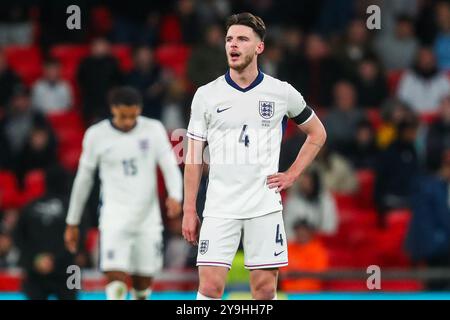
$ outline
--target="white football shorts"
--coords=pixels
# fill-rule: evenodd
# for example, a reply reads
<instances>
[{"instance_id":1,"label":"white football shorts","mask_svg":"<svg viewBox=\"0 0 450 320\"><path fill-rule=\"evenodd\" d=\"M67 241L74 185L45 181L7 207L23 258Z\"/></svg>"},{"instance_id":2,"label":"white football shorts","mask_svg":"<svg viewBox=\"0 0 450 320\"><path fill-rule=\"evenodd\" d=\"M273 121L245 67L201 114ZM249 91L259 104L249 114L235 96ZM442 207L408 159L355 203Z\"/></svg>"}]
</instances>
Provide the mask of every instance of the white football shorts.
<instances>
[{"instance_id":1,"label":"white football shorts","mask_svg":"<svg viewBox=\"0 0 450 320\"><path fill-rule=\"evenodd\" d=\"M163 264L162 241L162 235L160 231L145 230L135 231L134 232L110 228L103 228L100 232L100 267L103 272L110 271L121 271L133 275L152 277L161 270Z\"/></svg>"},{"instance_id":2,"label":"white football shorts","mask_svg":"<svg viewBox=\"0 0 450 320\"><path fill-rule=\"evenodd\" d=\"M233 260L241 240L241 234L243 234L243 246L245 261L245 268L250 269L265 269L276 268L288 265L288 255L285 230L281 211L280 211L249 219L230 219L210 217L205 217L201 227L198 247L197 266L219 266L231 268Z\"/></svg>"}]
</instances>

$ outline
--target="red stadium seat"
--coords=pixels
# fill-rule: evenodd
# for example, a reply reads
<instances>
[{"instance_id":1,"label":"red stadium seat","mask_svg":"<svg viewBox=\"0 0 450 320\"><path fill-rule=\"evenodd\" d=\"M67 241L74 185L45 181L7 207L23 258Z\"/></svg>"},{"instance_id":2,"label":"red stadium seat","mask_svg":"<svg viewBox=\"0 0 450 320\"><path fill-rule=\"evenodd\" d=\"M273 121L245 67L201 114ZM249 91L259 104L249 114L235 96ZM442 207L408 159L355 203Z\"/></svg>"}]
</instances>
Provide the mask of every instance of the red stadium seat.
<instances>
[{"instance_id":1,"label":"red stadium seat","mask_svg":"<svg viewBox=\"0 0 450 320\"><path fill-rule=\"evenodd\" d=\"M190 47L184 45L174 44L168 44L158 47L155 51L155 60L163 66L173 71L176 75L180 76L184 76L186 72L186 67L187 61L190 55L191 51Z\"/></svg>"},{"instance_id":2,"label":"red stadium seat","mask_svg":"<svg viewBox=\"0 0 450 320\"><path fill-rule=\"evenodd\" d=\"M78 65L81 60L89 54L89 46L85 45L67 44L60 44L52 47L50 51L50 55L54 58L58 59L62 63L63 67L70 65Z\"/></svg>"},{"instance_id":3,"label":"red stadium seat","mask_svg":"<svg viewBox=\"0 0 450 320\"><path fill-rule=\"evenodd\" d=\"M398 210L393 210L387 213L387 226L389 230L394 230L395 232L402 233L406 233L411 217L412 214L410 210L406 209L400 209Z\"/></svg>"},{"instance_id":4,"label":"red stadium seat","mask_svg":"<svg viewBox=\"0 0 450 320\"><path fill-rule=\"evenodd\" d=\"M115 45L113 46L112 47L112 52L114 56L118 59L120 66L123 71L127 72L131 70L133 66L132 51L130 47L126 45Z\"/></svg>"},{"instance_id":5,"label":"red stadium seat","mask_svg":"<svg viewBox=\"0 0 450 320\"><path fill-rule=\"evenodd\" d=\"M393 70L388 72L387 77L388 85L391 96L393 96L396 94L399 83L405 71L403 70Z\"/></svg>"},{"instance_id":6,"label":"red stadium seat","mask_svg":"<svg viewBox=\"0 0 450 320\"><path fill-rule=\"evenodd\" d=\"M21 274L20 272L11 272L10 270L6 269L1 271L0 272L0 292L12 292L20 290L22 281Z\"/></svg>"},{"instance_id":7,"label":"red stadium seat","mask_svg":"<svg viewBox=\"0 0 450 320\"><path fill-rule=\"evenodd\" d=\"M355 202L358 207L367 209L374 208L374 195L375 177L375 173L371 170L359 170L357 173L357 177L359 185L359 189L354 197Z\"/></svg>"},{"instance_id":8,"label":"red stadium seat","mask_svg":"<svg viewBox=\"0 0 450 320\"><path fill-rule=\"evenodd\" d=\"M87 231L85 243L85 247L87 252L90 253L94 252L98 244L99 238L99 230L96 228L91 228Z\"/></svg>"},{"instance_id":9,"label":"red stadium seat","mask_svg":"<svg viewBox=\"0 0 450 320\"><path fill-rule=\"evenodd\" d=\"M46 188L45 183L45 174L43 170L34 170L26 174L24 184L23 201L27 203L41 196L45 193Z\"/></svg>"},{"instance_id":10,"label":"red stadium seat","mask_svg":"<svg viewBox=\"0 0 450 320\"><path fill-rule=\"evenodd\" d=\"M27 86L31 86L35 80L36 80L41 76L42 72L42 57L41 52L39 47L35 46L9 46L5 48L5 52L7 60L12 69L18 74Z\"/></svg>"},{"instance_id":11,"label":"red stadium seat","mask_svg":"<svg viewBox=\"0 0 450 320\"><path fill-rule=\"evenodd\" d=\"M79 148L81 147L84 134L84 131L74 128L69 127L67 128L59 129L56 133L56 134L59 144L62 148L74 147Z\"/></svg>"},{"instance_id":12,"label":"red stadium seat","mask_svg":"<svg viewBox=\"0 0 450 320\"><path fill-rule=\"evenodd\" d=\"M168 15L162 18L160 30L159 37L162 43L181 43L182 41L182 35L180 23L178 19L175 15Z\"/></svg>"},{"instance_id":13,"label":"red stadium seat","mask_svg":"<svg viewBox=\"0 0 450 320\"><path fill-rule=\"evenodd\" d=\"M72 172L75 172L78 166L79 156L80 158L81 152L81 147L77 148L75 147L72 147L68 148L60 148L59 152L58 153L58 157L61 164L64 168Z\"/></svg>"},{"instance_id":14,"label":"red stadium seat","mask_svg":"<svg viewBox=\"0 0 450 320\"><path fill-rule=\"evenodd\" d=\"M20 206L20 195L17 180L13 172L7 171L0 171L0 209L7 209L16 208Z\"/></svg>"},{"instance_id":15,"label":"red stadium seat","mask_svg":"<svg viewBox=\"0 0 450 320\"><path fill-rule=\"evenodd\" d=\"M370 108L366 110L366 114L370 122L375 130L379 128L382 123L382 120L379 109L374 108Z\"/></svg>"},{"instance_id":16,"label":"red stadium seat","mask_svg":"<svg viewBox=\"0 0 450 320\"><path fill-rule=\"evenodd\" d=\"M78 112L74 111L67 111L69 112L53 113L49 114L48 113L47 118L51 125L53 129L57 131L59 128L73 127L82 129L84 126L82 119Z\"/></svg>"},{"instance_id":17,"label":"red stadium seat","mask_svg":"<svg viewBox=\"0 0 450 320\"><path fill-rule=\"evenodd\" d=\"M421 122L425 123L426 124L430 124L437 120L439 117L439 113L437 112L425 112L427 113L422 113L420 114L420 118Z\"/></svg>"}]
</instances>

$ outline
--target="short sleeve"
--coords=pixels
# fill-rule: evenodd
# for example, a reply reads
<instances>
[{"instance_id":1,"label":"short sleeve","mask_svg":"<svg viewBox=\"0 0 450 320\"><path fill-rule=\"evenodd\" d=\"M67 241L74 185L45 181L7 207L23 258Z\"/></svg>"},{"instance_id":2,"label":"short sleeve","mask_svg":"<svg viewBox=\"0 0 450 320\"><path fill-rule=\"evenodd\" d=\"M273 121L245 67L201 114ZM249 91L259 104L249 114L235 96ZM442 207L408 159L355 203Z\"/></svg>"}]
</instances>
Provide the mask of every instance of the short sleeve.
<instances>
[{"instance_id":1,"label":"short sleeve","mask_svg":"<svg viewBox=\"0 0 450 320\"><path fill-rule=\"evenodd\" d=\"M97 153L95 149L95 144L94 133L92 129L88 129L85 134L83 139L82 150L79 163L80 167L82 165L91 169L95 169L97 165L98 161L98 157Z\"/></svg>"},{"instance_id":2,"label":"short sleeve","mask_svg":"<svg viewBox=\"0 0 450 320\"><path fill-rule=\"evenodd\" d=\"M205 141L207 140L207 134L206 111L206 105L204 99L198 89L193 98L191 108L191 112L190 119L187 132L188 137L196 140Z\"/></svg>"},{"instance_id":3,"label":"short sleeve","mask_svg":"<svg viewBox=\"0 0 450 320\"><path fill-rule=\"evenodd\" d=\"M287 84L287 116L293 120L299 125L305 123L311 119L314 113L312 109L307 105L301 93L296 90L291 84Z\"/></svg>"}]
</instances>

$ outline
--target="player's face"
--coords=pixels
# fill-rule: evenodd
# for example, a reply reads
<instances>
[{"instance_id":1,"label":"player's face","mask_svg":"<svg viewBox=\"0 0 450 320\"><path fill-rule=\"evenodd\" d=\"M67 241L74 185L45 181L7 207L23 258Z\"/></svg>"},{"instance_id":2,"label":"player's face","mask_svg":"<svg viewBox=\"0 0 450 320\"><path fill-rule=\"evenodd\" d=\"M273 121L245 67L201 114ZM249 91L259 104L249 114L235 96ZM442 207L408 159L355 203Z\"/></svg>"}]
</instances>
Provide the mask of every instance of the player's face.
<instances>
[{"instance_id":1,"label":"player's face","mask_svg":"<svg viewBox=\"0 0 450 320\"><path fill-rule=\"evenodd\" d=\"M228 30L226 37L226 42L225 46L229 68L239 71L243 70L254 61L256 62L255 57L263 52L264 48L264 44L256 33L250 27L242 25L233 25Z\"/></svg>"},{"instance_id":2,"label":"player's face","mask_svg":"<svg viewBox=\"0 0 450 320\"><path fill-rule=\"evenodd\" d=\"M111 111L113 115L113 124L121 130L126 132L131 130L136 124L137 118L141 113L141 109L138 105L134 106L114 105L116 106L112 106Z\"/></svg>"}]
</instances>

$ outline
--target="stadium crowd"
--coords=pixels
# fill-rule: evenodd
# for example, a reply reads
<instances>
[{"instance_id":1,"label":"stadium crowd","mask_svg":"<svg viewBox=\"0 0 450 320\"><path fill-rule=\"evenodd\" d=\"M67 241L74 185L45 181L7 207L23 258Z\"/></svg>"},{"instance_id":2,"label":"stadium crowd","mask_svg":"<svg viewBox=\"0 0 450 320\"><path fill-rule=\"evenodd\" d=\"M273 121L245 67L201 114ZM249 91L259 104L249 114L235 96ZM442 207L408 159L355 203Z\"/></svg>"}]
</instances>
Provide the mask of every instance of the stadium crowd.
<instances>
[{"instance_id":1,"label":"stadium crowd","mask_svg":"<svg viewBox=\"0 0 450 320\"><path fill-rule=\"evenodd\" d=\"M111 88L125 83L137 88L144 97L143 115L161 120L169 132L187 125L191 100L196 88L225 73L227 68L224 47L224 21L231 13L245 11L261 16L269 27L260 66L263 72L289 82L298 90L323 121L328 133L328 141L315 163L283 197L291 263L284 271L322 271L336 267L366 267L373 264L389 267L411 267L417 265L450 267L450 206L448 189L450 176L450 1L273 0L255 1L212 0L206 1L174 0L141 2L136 8L118 1L81 1L83 29L70 31L65 28L67 1L49 1L44 4L10 5L0 16L0 267L29 266L42 274L56 268L55 258L43 257L38 246L26 245L28 236L36 236L27 221L36 202L50 192L65 202L70 192L61 193L46 185L46 179L56 168L74 177L84 131L90 125L108 116L107 96ZM181 236L181 219L165 219L165 268L194 268L196 250L188 245ZM96 267L98 182L83 221L84 244L74 261L82 267ZM293 123L286 121L279 170L284 170L293 162L304 139ZM310 279L282 281L282 289L295 291L339 288ZM381 30L368 30L366 9L371 3L381 6ZM429 289L450 288L443 280L426 284ZM422 289L422 284L403 282L399 289ZM44 234L49 226L44 220L35 226ZM207 182L207 167L200 187L204 196ZM160 198L164 198L164 188L160 178ZM69 178L66 187L58 190L71 190ZM62 233L53 239L62 242ZM199 213L203 205L199 196Z\"/></svg>"}]
</instances>

